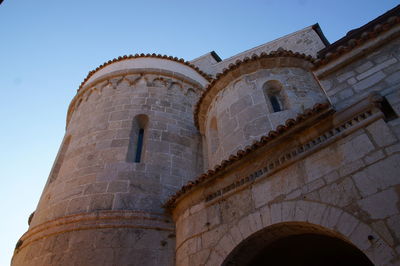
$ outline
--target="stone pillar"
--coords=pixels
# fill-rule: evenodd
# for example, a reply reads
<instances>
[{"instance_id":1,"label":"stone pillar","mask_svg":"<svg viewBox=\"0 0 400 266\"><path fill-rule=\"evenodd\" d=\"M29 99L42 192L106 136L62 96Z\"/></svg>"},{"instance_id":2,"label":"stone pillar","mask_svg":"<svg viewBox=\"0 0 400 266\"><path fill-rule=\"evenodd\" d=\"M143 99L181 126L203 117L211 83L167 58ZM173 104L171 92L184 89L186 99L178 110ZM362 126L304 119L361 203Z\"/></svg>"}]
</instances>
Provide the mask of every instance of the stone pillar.
<instances>
[{"instance_id":1,"label":"stone pillar","mask_svg":"<svg viewBox=\"0 0 400 266\"><path fill-rule=\"evenodd\" d=\"M19 241L11 265L174 265L175 237L174 223L161 206L171 194L192 178L196 177L202 170L201 138L193 123L193 107L204 87L208 83L207 76L187 63L167 57L149 55L125 57L106 63L88 75L72 101L68 112L66 134L29 228ZM142 148L138 159L138 145Z\"/></svg>"}]
</instances>

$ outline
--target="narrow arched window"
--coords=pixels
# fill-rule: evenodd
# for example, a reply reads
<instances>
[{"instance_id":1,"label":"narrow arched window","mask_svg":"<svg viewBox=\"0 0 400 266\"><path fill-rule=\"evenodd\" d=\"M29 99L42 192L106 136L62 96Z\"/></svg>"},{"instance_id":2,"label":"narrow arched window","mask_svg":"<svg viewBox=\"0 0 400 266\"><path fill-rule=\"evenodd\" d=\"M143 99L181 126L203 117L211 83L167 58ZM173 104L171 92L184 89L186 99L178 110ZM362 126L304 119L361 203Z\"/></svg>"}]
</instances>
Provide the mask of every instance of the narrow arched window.
<instances>
[{"instance_id":1,"label":"narrow arched window","mask_svg":"<svg viewBox=\"0 0 400 266\"><path fill-rule=\"evenodd\" d=\"M148 121L147 115L142 114L135 116L132 122L132 126L129 141L127 156L126 160L129 162L139 163L143 161L143 158L145 150L144 145L145 147L145 139Z\"/></svg>"},{"instance_id":2,"label":"narrow arched window","mask_svg":"<svg viewBox=\"0 0 400 266\"><path fill-rule=\"evenodd\" d=\"M278 100L277 96L275 95L270 95L269 98L273 111L276 112L282 111L282 109Z\"/></svg>"},{"instance_id":3,"label":"narrow arched window","mask_svg":"<svg viewBox=\"0 0 400 266\"><path fill-rule=\"evenodd\" d=\"M135 162L138 163L140 162L141 158L142 151L143 147L143 140L144 132L144 128L140 128L138 133L137 140L137 144L135 158Z\"/></svg>"},{"instance_id":4,"label":"narrow arched window","mask_svg":"<svg viewBox=\"0 0 400 266\"><path fill-rule=\"evenodd\" d=\"M285 108L282 84L278 81L274 80L270 80L265 83L263 87L263 91L265 99L269 108L272 112L279 112L285 110Z\"/></svg>"}]
</instances>

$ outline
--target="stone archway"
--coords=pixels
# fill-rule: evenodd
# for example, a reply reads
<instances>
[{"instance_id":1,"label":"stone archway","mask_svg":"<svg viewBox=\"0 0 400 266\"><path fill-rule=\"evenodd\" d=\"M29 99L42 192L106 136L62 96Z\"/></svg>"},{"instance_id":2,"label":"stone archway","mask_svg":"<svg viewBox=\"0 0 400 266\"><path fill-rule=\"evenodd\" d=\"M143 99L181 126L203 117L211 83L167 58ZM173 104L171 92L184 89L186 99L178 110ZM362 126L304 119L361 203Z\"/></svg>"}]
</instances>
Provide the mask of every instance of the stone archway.
<instances>
[{"instance_id":1,"label":"stone archway","mask_svg":"<svg viewBox=\"0 0 400 266\"><path fill-rule=\"evenodd\" d=\"M205 265L222 265L233 251L242 243L258 232L267 229L271 229L281 224L285 224L298 225L297 230L301 227L306 227L307 231L297 231L304 234L311 233L316 230L316 234L328 235L342 240L352 245L365 254L372 263L376 265L390 265L395 257L396 253L392 246L386 242L385 238L371 227L351 214L333 206L315 202L301 200L299 201L288 201L280 202L265 206L255 211L244 216L234 223L230 224L228 230L218 241L205 260ZM281 231L287 231L289 227L283 227ZM290 230L291 233L286 236L295 234L293 230ZM282 237L282 234L276 234ZM373 238L371 241L370 236Z\"/></svg>"},{"instance_id":2,"label":"stone archway","mask_svg":"<svg viewBox=\"0 0 400 266\"><path fill-rule=\"evenodd\" d=\"M312 266L323 265L327 266L342 265L350 265L371 266L373 264L364 253L339 234L323 227L303 222L287 222L273 225L259 231L251 235L234 248L231 253L227 256L222 264L224 266L236 266L279 265L287 265Z\"/></svg>"}]
</instances>

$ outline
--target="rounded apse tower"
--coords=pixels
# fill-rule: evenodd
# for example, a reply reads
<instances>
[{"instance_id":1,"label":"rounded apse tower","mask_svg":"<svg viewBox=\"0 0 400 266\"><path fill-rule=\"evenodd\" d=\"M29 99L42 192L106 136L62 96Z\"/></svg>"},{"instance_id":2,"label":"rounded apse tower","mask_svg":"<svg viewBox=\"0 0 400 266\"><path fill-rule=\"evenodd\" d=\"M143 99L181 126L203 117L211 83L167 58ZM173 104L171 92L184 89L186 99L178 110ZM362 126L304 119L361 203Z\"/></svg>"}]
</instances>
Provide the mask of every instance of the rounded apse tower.
<instances>
[{"instance_id":1,"label":"rounded apse tower","mask_svg":"<svg viewBox=\"0 0 400 266\"><path fill-rule=\"evenodd\" d=\"M30 227L17 244L11 265L174 265L175 239L174 223L162 208L162 203L191 178L195 177L203 170L201 138L193 122L193 106L210 79L207 75L183 60L154 54L121 57L108 62L91 72L81 85L68 110L66 133L35 213L30 219Z\"/></svg>"}]
</instances>

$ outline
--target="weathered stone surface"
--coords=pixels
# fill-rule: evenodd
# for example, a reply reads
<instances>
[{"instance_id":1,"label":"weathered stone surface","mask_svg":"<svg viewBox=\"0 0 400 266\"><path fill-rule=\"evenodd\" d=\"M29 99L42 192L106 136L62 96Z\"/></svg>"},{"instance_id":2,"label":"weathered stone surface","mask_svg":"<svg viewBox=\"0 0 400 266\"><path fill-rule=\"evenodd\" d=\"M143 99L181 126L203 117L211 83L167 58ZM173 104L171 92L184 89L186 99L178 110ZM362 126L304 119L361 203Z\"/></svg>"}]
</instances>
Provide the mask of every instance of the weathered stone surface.
<instances>
[{"instance_id":1,"label":"weathered stone surface","mask_svg":"<svg viewBox=\"0 0 400 266\"><path fill-rule=\"evenodd\" d=\"M387 146L397 141L396 137L395 137L386 123L381 119L367 127L367 131L372 135L373 139L378 146L381 147Z\"/></svg>"},{"instance_id":2,"label":"weathered stone surface","mask_svg":"<svg viewBox=\"0 0 400 266\"><path fill-rule=\"evenodd\" d=\"M364 45L380 41L380 34L388 34L399 25L394 25L371 38L358 43L354 51L363 50L355 57L343 50L338 58L311 69L312 64L301 56L280 50L269 57L248 59L224 74L210 89L219 89L204 97L207 107L193 117L195 107L209 79L185 63L154 56L123 58L107 64L94 72L79 91L69 110L66 137L68 145L64 145L55 164L56 173L46 186L28 231L14 258L14 265L220 265L237 248L245 248L242 256L253 256L253 248L263 248L272 241L300 234L328 235L339 240L344 238L364 253L377 265L391 265L399 261L399 211L400 119L394 116L382 118L387 110L367 97L370 92L376 91L386 98L395 112L400 112L399 77L399 41L397 37L364 50ZM270 51L288 47L314 55L325 45L314 26L252 50L252 52ZM219 62L211 55L193 61L212 75L236 60L249 55L250 51ZM246 149L221 167L193 182L200 174L236 153L240 149ZM168 213L161 206L184 184ZM315 104L327 101L333 104L329 109L306 111ZM289 117L293 119L250 148L253 142L285 122ZM138 157L139 137L143 141L140 163ZM194 118L200 120L200 133L196 127ZM343 59L345 64L337 65Z\"/></svg>"},{"instance_id":3,"label":"weathered stone surface","mask_svg":"<svg viewBox=\"0 0 400 266\"><path fill-rule=\"evenodd\" d=\"M359 201L358 202L361 208L365 211L370 215L372 219L383 219L395 214L398 213L397 205L399 201L399 197L398 197L396 192L392 189L377 193Z\"/></svg>"},{"instance_id":4,"label":"weathered stone surface","mask_svg":"<svg viewBox=\"0 0 400 266\"><path fill-rule=\"evenodd\" d=\"M372 165L357 173L353 177L353 179L362 196L366 196L375 193L379 190L385 189L391 186L398 184L398 180L400 168L399 162L400 158L400 155L396 154L378 162Z\"/></svg>"}]
</instances>

